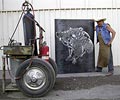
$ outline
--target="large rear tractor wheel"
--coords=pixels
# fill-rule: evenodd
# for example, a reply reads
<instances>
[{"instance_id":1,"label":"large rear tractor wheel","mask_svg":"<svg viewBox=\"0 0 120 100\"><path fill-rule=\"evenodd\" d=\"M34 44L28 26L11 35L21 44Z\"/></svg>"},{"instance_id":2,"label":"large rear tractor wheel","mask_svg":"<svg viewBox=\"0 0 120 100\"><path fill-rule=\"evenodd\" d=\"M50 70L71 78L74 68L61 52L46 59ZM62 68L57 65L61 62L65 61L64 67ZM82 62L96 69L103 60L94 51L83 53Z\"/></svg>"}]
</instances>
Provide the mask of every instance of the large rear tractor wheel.
<instances>
[{"instance_id":1,"label":"large rear tractor wheel","mask_svg":"<svg viewBox=\"0 0 120 100\"><path fill-rule=\"evenodd\" d=\"M47 61L40 59L29 59L25 61L21 64L16 73L16 83L19 89L26 95L32 97L39 97L44 95L50 91L53 87L55 82L55 72L52 66Z\"/></svg>"}]
</instances>

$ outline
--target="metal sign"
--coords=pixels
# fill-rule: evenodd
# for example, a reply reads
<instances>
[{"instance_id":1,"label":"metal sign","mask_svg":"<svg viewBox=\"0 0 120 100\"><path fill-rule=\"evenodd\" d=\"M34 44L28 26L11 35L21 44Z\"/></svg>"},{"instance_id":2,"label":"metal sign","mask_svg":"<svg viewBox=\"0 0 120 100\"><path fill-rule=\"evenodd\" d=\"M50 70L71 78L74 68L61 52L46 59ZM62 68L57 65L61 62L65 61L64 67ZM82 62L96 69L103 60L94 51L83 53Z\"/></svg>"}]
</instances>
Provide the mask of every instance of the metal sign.
<instances>
[{"instance_id":1,"label":"metal sign","mask_svg":"<svg viewBox=\"0 0 120 100\"><path fill-rule=\"evenodd\" d=\"M94 53L94 21L92 20L85 20L79 19L81 20L75 19L56 19L55 22L55 48L56 62L58 66L58 72L61 73L75 73L86 72L90 72L94 71L95 66Z\"/></svg>"}]
</instances>

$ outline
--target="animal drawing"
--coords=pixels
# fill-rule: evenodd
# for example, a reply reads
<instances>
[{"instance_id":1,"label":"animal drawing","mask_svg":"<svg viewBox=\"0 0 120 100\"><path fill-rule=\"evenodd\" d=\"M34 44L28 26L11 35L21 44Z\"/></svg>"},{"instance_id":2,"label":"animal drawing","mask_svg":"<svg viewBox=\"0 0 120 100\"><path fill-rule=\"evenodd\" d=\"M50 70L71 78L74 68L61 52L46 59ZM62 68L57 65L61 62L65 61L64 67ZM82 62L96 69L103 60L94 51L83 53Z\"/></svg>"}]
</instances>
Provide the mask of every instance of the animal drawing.
<instances>
[{"instance_id":1,"label":"animal drawing","mask_svg":"<svg viewBox=\"0 0 120 100\"><path fill-rule=\"evenodd\" d=\"M56 37L61 41L63 45L68 47L68 53L69 51L68 55L69 54L67 58L64 60L69 61L70 61L74 64L76 64L78 59L83 57L86 53L90 54L93 50L93 44L88 33L84 31L82 27L78 27L80 28L69 28L68 30L60 32L56 32Z\"/></svg>"}]
</instances>

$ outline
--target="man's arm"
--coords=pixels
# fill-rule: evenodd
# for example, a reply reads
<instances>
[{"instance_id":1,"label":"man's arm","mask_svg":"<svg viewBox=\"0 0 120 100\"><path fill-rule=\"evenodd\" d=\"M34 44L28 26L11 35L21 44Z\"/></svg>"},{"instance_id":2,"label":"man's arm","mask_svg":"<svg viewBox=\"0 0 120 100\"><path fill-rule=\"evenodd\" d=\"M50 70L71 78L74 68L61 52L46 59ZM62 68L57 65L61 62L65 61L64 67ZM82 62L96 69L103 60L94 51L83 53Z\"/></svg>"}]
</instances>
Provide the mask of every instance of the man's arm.
<instances>
[{"instance_id":1,"label":"man's arm","mask_svg":"<svg viewBox=\"0 0 120 100\"><path fill-rule=\"evenodd\" d=\"M107 30L108 30L112 33L112 37L109 43L107 44L110 45L114 39L116 32L109 26L111 25L107 25Z\"/></svg>"}]
</instances>

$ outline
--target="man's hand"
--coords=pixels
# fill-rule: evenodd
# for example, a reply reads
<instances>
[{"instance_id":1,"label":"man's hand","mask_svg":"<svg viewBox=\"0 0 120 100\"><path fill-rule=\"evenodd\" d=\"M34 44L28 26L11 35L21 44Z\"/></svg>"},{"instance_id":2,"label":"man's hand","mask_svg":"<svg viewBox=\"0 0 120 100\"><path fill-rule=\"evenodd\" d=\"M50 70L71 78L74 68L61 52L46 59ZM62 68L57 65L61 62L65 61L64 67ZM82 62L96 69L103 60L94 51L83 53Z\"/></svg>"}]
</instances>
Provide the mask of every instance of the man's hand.
<instances>
[{"instance_id":1,"label":"man's hand","mask_svg":"<svg viewBox=\"0 0 120 100\"><path fill-rule=\"evenodd\" d=\"M111 41L107 44L109 46L113 43Z\"/></svg>"}]
</instances>

